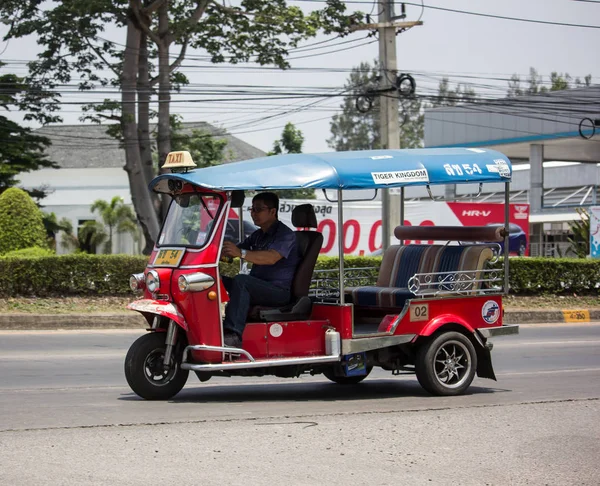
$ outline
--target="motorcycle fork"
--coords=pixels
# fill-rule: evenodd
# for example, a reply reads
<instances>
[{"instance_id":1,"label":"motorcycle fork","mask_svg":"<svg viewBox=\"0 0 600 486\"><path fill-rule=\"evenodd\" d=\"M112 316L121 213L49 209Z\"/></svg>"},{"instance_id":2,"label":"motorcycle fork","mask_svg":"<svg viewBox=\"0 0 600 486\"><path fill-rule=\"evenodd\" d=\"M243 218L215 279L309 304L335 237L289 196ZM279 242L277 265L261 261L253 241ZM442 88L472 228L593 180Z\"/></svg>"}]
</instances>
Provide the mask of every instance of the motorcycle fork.
<instances>
[{"instance_id":1,"label":"motorcycle fork","mask_svg":"<svg viewBox=\"0 0 600 486\"><path fill-rule=\"evenodd\" d=\"M166 335L165 345L165 350L164 357L163 366L165 370L169 369L174 346L175 346L177 340L178 328L178 324L172 320L170 320Z\"/></svg>"}]
</instances>

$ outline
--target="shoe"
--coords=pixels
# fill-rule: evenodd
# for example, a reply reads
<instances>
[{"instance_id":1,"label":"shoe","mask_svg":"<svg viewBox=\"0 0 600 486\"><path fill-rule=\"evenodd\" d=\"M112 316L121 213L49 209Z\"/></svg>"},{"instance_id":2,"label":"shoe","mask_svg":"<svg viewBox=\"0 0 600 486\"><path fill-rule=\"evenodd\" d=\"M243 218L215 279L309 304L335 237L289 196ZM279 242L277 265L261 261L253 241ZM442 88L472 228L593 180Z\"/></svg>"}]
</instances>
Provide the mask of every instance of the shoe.
<instances>
[{"instance_id":1,"label":"shoe","mask_svg":"<svg viewBox=\"0 0 600 486\"><path fill-rule=\"evenodd\" d=\"M242 344L242 340L238 334L230 331L226 331L224 335L224 340L225 346L232 347L240 348Z\"/></svg>"}]
</instances>

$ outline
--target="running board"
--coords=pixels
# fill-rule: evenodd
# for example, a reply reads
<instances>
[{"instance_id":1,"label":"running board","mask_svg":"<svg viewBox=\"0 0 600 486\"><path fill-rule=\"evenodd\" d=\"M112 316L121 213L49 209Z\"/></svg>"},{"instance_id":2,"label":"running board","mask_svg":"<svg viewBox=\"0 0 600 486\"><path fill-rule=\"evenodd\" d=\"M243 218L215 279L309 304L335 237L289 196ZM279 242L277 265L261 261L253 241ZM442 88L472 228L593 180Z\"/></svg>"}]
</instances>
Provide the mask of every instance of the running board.
<instances>
[{"instance_id":1,"label":"running board","mask_svg":"<svg viewBox=\"0 0 600 486\"><path fill-rule=\"evenodd\" d=\"M255 360L250 353L240 348L200 345L194 345L185 347L182 358L181 369L196 371L220 371L240 369L246 369L283 366L311 364L334 363L340 361L340 355L330 355L314 356L299 358L281 358L275 359ZM243 355L250 361L207 364L195 364L187 362L188 354L189 351L211 351L232 354L238 354Z\"/></svg>"}]
</instances>

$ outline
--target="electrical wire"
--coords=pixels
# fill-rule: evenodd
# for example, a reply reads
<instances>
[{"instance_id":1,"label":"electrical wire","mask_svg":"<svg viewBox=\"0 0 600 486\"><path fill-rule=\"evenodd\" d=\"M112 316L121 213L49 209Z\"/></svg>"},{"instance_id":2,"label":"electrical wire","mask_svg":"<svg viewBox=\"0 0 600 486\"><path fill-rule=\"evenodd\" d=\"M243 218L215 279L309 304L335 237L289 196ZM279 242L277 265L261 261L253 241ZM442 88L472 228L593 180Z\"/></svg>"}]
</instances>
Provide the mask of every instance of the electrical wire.
<instances>
[{"instance_id":1,"label":"electrical wire","mask_svg":"<svg viewBox=\"0 0 600 486\"><path fill-rule=\"evenodd\" d=\"M583 28L600 29L600 26L594 25L578 24L530 19L517 17L513 17L461 10L422 4L424 8L429 9L461 14L475 16L522 22L541 24L559 26ZM350 4L369 4L372 2L365 0L345 0L345 3ZM316 3L324 3L326 0L294 0L299 2ZM408 2L402 1L401 3L414 6L422 6L418 3ZM597 2L589 2L593 4Z\"/></svg>"},{"instance_id":2,"label":"electrical wire","mask_svg":"<svg viewBox=\"0 0 600 486\"><path fill-rule=\"evenodd\" d=\"M460 10L434 6L430 5L424 5L424 8L468 15L491 18L514 21L539 24L560 26L581 28L600 29L600 26L581 24L575 24L569 23L548 21L505 16ZM419 4L408 2L402 2L408 5L419 6Z\"/></svg>"}]
</instances>

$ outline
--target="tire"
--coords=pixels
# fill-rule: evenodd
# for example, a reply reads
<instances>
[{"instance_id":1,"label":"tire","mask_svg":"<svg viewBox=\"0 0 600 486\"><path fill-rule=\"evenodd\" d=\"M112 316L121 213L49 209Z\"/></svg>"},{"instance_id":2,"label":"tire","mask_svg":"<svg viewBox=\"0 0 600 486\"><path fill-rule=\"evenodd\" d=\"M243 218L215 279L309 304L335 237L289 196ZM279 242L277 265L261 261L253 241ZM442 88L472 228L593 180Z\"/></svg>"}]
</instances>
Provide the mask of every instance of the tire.
<instances>
[{"instance_id":1,"label":"tire","mask_svg":"<svg viewBox=\"0 0 600 486\"><path fill-rule=\"evenodd\" d=\"M473 381L477 367L477 353L471 341L464 335L458 332L442 332L421 346L418 351L415 364L416 374L419 382L424 389L433 395L450 396L463 394Z\"/></svg>"},{"instance_id":2,"label":"tire","mask_svg":"<svg viewBox=\"0 0 600 486\"><path fill-rule=\"evenodd\" d=\"M175 346L172 359L173 364L166 373L163 368L164 355L166 346L165 341L166 334L153 332L144 335L137 339L131 346L126 356L124 367L126 379L132 390L141 397L148 400L166 400L176 395L184 386L187 380L189 371L183 370L179 367L181 355L181 351Z\"/></svg>"},{"instance_id":3,"label":"tire","mask_svg":"<svg viewBox=\"0 0 600 486\"><path fill-rule=\"evenodd\" d=\"M368 366L365 375L349 376L336 376L333 369L328 370L323 372L324 376L331 381L338 384L343 385L354 385L359 383L363 381L370 373L372 369L372 366Z\"/></svg>"}]
</instances>

